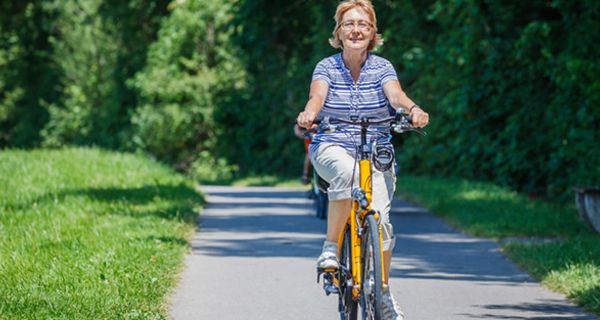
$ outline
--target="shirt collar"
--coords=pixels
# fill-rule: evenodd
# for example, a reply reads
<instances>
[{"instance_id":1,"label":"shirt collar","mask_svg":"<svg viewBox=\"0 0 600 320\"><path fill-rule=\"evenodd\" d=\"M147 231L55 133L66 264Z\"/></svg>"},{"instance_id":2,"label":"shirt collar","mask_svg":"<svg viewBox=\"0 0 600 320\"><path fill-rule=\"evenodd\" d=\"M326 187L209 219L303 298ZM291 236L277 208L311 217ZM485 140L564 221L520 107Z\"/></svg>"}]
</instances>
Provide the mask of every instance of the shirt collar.
<instances>
[{"instance_id":1,"label":"shirt collar","mask_svg":"<svg viewBox=\"0 0 600 320\"><path fill-rule=\"evenodd\" d=\"M341 70L351 79L350 71L345 64L342 56L343 52L339 52L335 57L338 64ZM372 54L368 51L367 56L367 57L361 68L361 70L359 76L359 81L362 76L363 72L367 69L371 62L372 58Z\"/></svg>"}]
</instances>

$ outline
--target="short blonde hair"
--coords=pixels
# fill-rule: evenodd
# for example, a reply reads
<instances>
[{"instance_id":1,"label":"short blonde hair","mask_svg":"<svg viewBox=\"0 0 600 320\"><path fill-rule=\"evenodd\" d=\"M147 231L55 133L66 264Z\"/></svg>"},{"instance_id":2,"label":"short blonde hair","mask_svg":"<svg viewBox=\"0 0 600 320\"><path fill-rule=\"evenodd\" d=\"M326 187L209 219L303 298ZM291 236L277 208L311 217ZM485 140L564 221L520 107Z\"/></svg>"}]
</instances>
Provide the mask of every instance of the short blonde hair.
<instances>
[{"instance_id":1,"label":"short blonde hair","mask_svg":"<svg viewBox=\"0 0 600 320\"><path fill-rule=\"evenodd\" d=\"M375 36L370 42L367 50L370 51L383 44L383 39L381 35L377 33L377 20L374 8L370 0L347 0L341 2L337 7L334 19L336 23L332 34L332 38L329 39L329 43L335 48L343 48L343 44L339 37L339 32L342 16L348 11L355 8L361 9L363 11L368 15L374 28Z\"/></svg>"}]
</instances>

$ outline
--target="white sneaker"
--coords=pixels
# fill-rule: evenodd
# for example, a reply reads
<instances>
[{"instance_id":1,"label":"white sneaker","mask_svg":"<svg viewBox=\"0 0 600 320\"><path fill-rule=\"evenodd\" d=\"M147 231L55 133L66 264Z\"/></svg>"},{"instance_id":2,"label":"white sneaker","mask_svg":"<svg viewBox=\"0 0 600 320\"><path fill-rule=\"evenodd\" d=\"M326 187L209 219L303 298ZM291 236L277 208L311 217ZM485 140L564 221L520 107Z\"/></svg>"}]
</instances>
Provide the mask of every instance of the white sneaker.
<instances>
[{"instance_id":1,"label":"white sneaker","mask_svg":"<svg viewBox=\"0 0 600 320\"><path fill-rule=\"evenodd\" d=\"M386 320L404 320L404 314L398 304L389 290L387 286L383 288L383 301L382 305L383 319Z\"/></svg>"},{"instance_id":2,"label":"white sneaker","mask_svg":"<svg viewBox=\"0 0 600 320\"><path fill-rule=\"evenodd\" d=\"M322 252L318 259L317 266L318 268L327 269L338 269L339 265L337 255L337 244L325 241Z\"/></svg>"}]
</instances>

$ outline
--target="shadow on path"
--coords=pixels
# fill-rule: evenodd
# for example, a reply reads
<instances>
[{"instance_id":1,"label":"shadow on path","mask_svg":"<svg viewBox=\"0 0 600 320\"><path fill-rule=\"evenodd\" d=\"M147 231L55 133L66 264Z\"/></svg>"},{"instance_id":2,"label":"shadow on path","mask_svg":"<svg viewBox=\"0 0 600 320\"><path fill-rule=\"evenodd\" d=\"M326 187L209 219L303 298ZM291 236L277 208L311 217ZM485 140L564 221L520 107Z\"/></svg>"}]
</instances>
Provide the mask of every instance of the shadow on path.
<instances>
[{"instance_id":1,"label":"shadow on path","mask_svg":"<svg viewBox=\"0 0 600 320\"><path fill-rule=\"evenodd\" d=\"M522 272L502 255L496 242L483 239L474 238L458 232L424 210L400 201L395 204L391 217L397 240L391 272L391 286L404 300L413 319L536 319L540 320L561 319L592 320L597 318L587 315L558 296L540 288L529 276ZM315 217L310 200L306 199L304 191L281 190L266 188L240 188L212 187L203 189L208 195L208 204L199 221L200 231L192 243L192 254L204 263L196 270L203 270L207 264L238 270L246 270L250 266L260 266L261 274L295 269L301 263L301 273L312 276L313 263L320 252L326 229L326 222ZM275 270L269 268L274 265L280 266Z\"/></svg>"},{"instance_id":2,"label":"shadow on path","mask_svg":"<svg viewBox=\"0 0 600 320\"><path fill-rule=\"evenodd\" d=\"M305 193L301 191L278 191L268 192L263 190L243 192L208 192L208 205L200 221L200 226L202 241L193 242L193 250L214 256L273 257L316 257L320 251L326 228L326 222L315 218L313 214L310 200L305 199ZM391 216L397 238L397 243L394 254L402 263L391 270L391 276L396 277L453 281L473 281L521 283L532 280L511 264L499 253L496 242L469 237L447 226L439 219L420 209L411 207L407 203L397 202ZM277 198L275 204L268 201L255 201L254 197L262 197L266 199ZM233 199L236 203L229 203Z\"/></svg>"},{"instance_id":3,"label":"shadow on path","mask_svg":"<svg viewBox=\"0 0 600 320\"><path fill-rule=\"evenodd\" d=\"M591 320L596 319L589 315L581 314L577 315L578 308L566 304L561 300L545 299L535 303L511 304L497 304L477 306L477 307L491 311L490 313L484 314L460 314L472 319L514 319L543 320L561 320L565 319L576 320ZM515 315L505 316L491 313L494 311L516 311L524 316L516 316ZM532 313L537 314L543 313L552 314L548 316L540 315L532 315Z\"/></svg>"},{"instance_id":4,"label":"shadow on path","mask_svg":"<svg viewBox=\"0 0 600 320\"><path fill-rule=\"evenodd\" d=\"M533 280L509 262L503 255L499 254L500 249L497 243L489 240L470 237L455 230L447 225L440 219L429 214L421 209L410 207L407 203L399 201L394 203L395 207L391 216L397 238L397 242L394 254L401 262L399 266L391 270L391 276L396 277L453 281L471 281L494 282L522 283Z\"/></svg>"}]
</instances>

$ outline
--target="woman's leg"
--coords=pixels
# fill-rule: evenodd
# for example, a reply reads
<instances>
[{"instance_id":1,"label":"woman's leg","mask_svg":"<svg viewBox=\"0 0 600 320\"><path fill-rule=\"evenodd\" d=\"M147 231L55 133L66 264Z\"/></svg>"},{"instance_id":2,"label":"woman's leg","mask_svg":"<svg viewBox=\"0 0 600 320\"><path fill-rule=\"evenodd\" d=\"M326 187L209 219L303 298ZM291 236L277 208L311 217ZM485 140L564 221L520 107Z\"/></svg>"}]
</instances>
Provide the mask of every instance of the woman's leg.
<instances>
[{"instance_id":1,"label":"woman's leg","mask_svg":"<svg viewBox=\"0 0 600 320\"><path fill-rule=\"evenodd\" d=\"M351 209L351 187L358 184L357 178L358 172L355 159L348 154L346 150L338 146L330 144L322 144L311 157L313 167L322 178L330 184L328 189L329 207L326 240L323 246L323 250L318 260L318 266L324 268L326 266L337 267L337 242L347 220Z\"/></svg>"},{"instance_id":2,"label":"woman's leg","mask_svg":"<svg viewBox=\"0 0 600 320\"><path fill-rule=\"evenodd\" d=\"M402 310L390 291L388 284L391 268L391 263L392 255L395 244L395 239L393 227L391 224L389 215L391 207L391 203L395 189L396 180L394 170L392 169L385 172L381 172L377 170L373 170L373 200L372 207L380 213L383 242L384 277L383 300L383 313L385 319L403 319L404 317Z\"/></svg>"},{"instance_id":3,"label":"woman's leg","mask_svg":"<svg viewBox=\"0 0 600 320\"><path fill-rule=\"evenodd\" d=\"M384 283L387 284L388 284L389 277L390 271L392 254L392 250L387 250L389 251L383 251L384 261L384 273L385 271L384 278Z\"/></svg>"},{"instance_id":4,"label":"woman's leg","mask_svg":"<svg viewBox=\"0 0 600 320\"><path fill-rule=\"evenodd\" d=\"M374 210L378 211L380 214L382 232L383 244L384 275L383 276L385 285L388 283L391 266L392 255L395 244L395 239L393 227L390 221L389 215L391 208L391 204L395 190L396 179L394 170L392 169L385 172L382 172L373 168L373 191L374 189L372 206Z\"/></svg>"},{"instance_id":5,"label":"woman's leg","mask_svg":"<svg viewBox=\"0 0 600 320\"><path fill-rule=\"evenodd\" d=\"M351 199L342 199L344 200L329 201L328 213L327 230L326 240L328 241L337 243L346 221L348 218L351 208Z\"/></svg>"}]
</instances>

